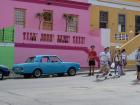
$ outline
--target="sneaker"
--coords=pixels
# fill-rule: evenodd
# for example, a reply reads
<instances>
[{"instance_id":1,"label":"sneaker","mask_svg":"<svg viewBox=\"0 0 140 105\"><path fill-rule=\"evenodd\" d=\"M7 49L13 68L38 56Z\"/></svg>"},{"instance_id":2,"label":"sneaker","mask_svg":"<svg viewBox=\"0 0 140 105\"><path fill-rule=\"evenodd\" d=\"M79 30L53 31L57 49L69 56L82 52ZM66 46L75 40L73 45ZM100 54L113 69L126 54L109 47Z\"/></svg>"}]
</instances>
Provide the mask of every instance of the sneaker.
<instances>
[{"instance_id":1,"label":"sneaker","mask_svg":"<svg viewBox=\"0 0 140 105\"><path fill-rule=\"evenodd\" d=\"M100 75L96 75L96 78L100 77L98 76Z\"/></svg>"},{"instance_id":2,"label":"sneaker","mask_svg":"<svg viewBox=\"0 0 140 105\"><path fill-rule=\"evenodd\" d=\"M88 76L91 76L91 73L89 73Z\"/></svg>"},{"instance_id":3,"label":"sneaker","mask_svg":"<svg viewBox=\"0 0 140 105\"><path fill-rule=\"evenodd\" d=\"M112 76L111 72L109 75L110 76Z\"/></svg>"},{"instance_id":4,"label":"sneaker","mask_svg":"<svg viewBox=\"0 0 140 105\"><path fill-rule=\"evenodd\" d=\"M106 75L105 78L106 79L108 79Z\"/></svg>"}]
</instances>

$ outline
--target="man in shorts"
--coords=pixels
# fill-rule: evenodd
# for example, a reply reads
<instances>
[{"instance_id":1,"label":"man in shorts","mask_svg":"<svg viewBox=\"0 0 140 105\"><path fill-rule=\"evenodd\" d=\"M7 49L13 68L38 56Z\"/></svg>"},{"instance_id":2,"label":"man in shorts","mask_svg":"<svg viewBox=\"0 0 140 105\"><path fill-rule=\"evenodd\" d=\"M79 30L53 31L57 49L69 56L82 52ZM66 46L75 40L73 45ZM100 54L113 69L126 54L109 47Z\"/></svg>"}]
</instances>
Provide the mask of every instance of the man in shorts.
<instances>
[{"instance_id":1,"label":"man in shorts","mask_svg":"<svg viewBox=\"0 0 140 105\"><path fill-rule=\"evenodd\" d=\"M97 57L97 54L95 50L95 46L93 45L92 45L89 50L88 53L88 59L89 63L88 61L89 65L89 76L94 75L95 65L95 57Z\"/></svg>"}]
</instances>

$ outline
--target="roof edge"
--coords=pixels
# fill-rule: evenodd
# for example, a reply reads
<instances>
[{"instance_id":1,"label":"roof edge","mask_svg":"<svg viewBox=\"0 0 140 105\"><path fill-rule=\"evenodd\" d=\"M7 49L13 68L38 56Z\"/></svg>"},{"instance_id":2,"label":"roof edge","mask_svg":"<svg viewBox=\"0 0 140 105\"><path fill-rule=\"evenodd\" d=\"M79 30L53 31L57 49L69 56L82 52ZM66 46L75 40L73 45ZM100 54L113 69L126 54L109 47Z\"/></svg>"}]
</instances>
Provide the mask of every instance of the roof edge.
<instances>
[{"instance_id":1,"label":"roof edge","mask_svg":"<svg viewBox=\"0 0 140 105\"><path fill-rule=\"evenodd\" d=\"M36 3L41 4L52 5L66 7L78 9L81 9L88 10L88 9L91 4L89 3L75 1L65 0L12 0L14 1L25 2Z\"/></svg>"}]
</instances>

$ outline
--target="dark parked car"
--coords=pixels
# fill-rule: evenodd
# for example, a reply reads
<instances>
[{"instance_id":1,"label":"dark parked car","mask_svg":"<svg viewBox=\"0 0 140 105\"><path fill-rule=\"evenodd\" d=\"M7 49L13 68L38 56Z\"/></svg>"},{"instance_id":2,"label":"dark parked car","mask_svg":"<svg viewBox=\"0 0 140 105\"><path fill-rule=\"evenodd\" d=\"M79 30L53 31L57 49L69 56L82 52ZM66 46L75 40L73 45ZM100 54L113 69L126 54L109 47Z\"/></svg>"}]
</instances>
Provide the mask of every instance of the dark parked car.
<instances>
[{"instance_id":1,"label":"dark parked car","mask_svg":"<svg viewBox=\"0 0 140 105\"><path fill-rule=\"evenodd\" d=\"M2 65L0 65L0 80L2 80L4 76L9 76L10 72L8 68L6 66Z\"/></svg>"}]
</instances>

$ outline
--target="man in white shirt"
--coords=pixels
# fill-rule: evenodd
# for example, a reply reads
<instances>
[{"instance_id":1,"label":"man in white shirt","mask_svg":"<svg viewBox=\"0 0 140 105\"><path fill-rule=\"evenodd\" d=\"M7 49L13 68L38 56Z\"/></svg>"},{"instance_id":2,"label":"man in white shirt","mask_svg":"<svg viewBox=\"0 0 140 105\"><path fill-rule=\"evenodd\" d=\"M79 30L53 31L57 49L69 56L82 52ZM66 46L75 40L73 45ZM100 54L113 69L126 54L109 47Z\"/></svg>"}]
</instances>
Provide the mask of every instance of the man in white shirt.
<instances>
[{"instance_id":1,"label":"man in white shirt","mask_svg":"<svg viewBox=\"0 0 140 105\"><path fill-rule=\"evenodd\" d=\"M111 59L110 48L108 47L106 47L108 58L108 63L110 67L111 65Z\"/></svg>"},{"instance_id":2,"label":"man in white shirt","mask_svg":"<svg viewBox=\"0 0 140 105\"><path fill-rule=\"evenodd\" d=\"M103 52L100 53L100 63L101 67L100 70L102 71L99 71L105 75L107 75L109 71L109 65L110 57L108 53L108 49L106 47Z\"/></svg>"}]
</instances>

